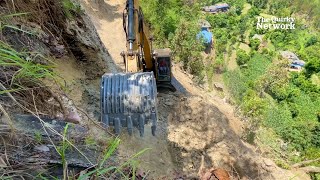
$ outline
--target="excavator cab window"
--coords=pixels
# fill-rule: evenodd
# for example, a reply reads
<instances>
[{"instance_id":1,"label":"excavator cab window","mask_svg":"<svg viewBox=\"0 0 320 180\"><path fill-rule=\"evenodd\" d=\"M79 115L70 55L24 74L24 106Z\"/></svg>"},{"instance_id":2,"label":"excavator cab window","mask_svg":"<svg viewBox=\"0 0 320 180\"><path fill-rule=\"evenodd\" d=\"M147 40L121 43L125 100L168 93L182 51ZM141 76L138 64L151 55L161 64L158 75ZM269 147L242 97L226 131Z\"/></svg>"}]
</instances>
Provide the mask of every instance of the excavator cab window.
<instances>
[{"instance_id":1,"label":"excavator cab window","mask_svg":"<svg viewBox=\"0 0 320 180\"><path fill-rule=\"evenodd\" d=\"M171 71L170 62L170 57L159 57L157 59L157 63L158 67L157 69L158 81L168 81L172 80L170 78Z\"/></svg>"}]
</instances>

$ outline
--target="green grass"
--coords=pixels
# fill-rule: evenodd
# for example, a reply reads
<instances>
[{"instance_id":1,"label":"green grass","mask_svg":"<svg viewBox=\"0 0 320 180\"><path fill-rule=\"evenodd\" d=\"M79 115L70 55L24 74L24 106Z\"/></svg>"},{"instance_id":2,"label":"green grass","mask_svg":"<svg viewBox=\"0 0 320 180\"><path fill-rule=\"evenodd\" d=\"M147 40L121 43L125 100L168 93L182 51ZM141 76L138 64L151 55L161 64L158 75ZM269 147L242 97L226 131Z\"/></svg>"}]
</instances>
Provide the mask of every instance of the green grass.
<instances>
[{"instance_id":1,"label":"green grass","mask_svg":"<svg viewBox=\"0 0 320 180\"><path fill-rule=\"evenodd\" d=\"M64 129L63 136L62 145L56 148L59 155L60 155L63 167L63 172L64 180L66 180L68 176L68 166L66 158L66 151L70 146L67 140L67 135L69 124L67 124Z\"/></svg>"},{"instance_id":2,"label":"green grass","mask_svg":"<svg viewBox=\"0 0 320 180\"><path fill-rule=\"evenodd\" d=\"M104 156L103 157L100 161L95 169L82 175L77 179L79 180L83 180L87 179L91 177L99 177L103 178L104 177L108 177L115 173L117 173L121 175L122 179L130 179L123 171L124 168L129 167L132 169L133 176L132 179L134 180L136 171L138 165L138 161L135 159L150 149L145 149L141 151L134 155L130 158L124 163L118 166L112 166L106 167L106 163L115 152L117 148L118 148L120 144L120 139L118 138L114 138L104 152Z\"/></svg>"},{"instance_id":3,"label":"green grass","mask_svg":"<svg viewBox=\"0 0 320 180\"><path fill-rule=\"evenodd\" d=\"M85 139L85 144L88 146L93 146L97 145L97 143L94 137L91 136L87 136Z\"/></svg>"},{"instance_id":4,"label":"green grass","mask_svg":"<svg viewBox=\"0 0 320 180\"><path fill-rule=\"evenodd\" d=\"M36 141L36 142L40 144L41 143L43 139L42 140L42 136L41 132L35 132L34 137Z\"/></svg>"},{"instance_id":5,"label":"green grass","mask_svg":"<svg viewBox=\"0 0 320 180\"><path fill-rule=\"evenodd\" d=\"M56 76L50 69L54 67L49 65L44 65L37 63L35 63L33 59L31 59L29 55L32 53L23 52L19 52L14 49L11 47L6 43L2 41L0 41L0 66L10 69L10 68L15 69L19 68L18 69L20 70L14 72L14 75L11 81L11 84L15 84L14 83L18 84L20 79L24 79L26 80L35 82L37 80L44 78L55 78Z\"/></svg>"},{"instance_id":6,"label":"green grass","mask_svg":"<svg viewBox=\"0 0 320 180\"><path fill-rule=\"evenodd\" d=\"M62 3L63 10L65 14L68 19L73 19L74 17L74 13L78 13L77 14L81 13L81 11L82 11L80 6L78 5L76 5L69 0L63 0L61 1Z\"/></svg>"},{"instance_id":7,"label":"green grass","mask_svg":"<svg viewBox=\"0 0 320 180\"><path fill-rule=\"evenodd\" d=\"M121 142L119 138L115 138L111 140L109 144L104 151L102 157L97 165L94 170L92 170L78 177L78 180L84 180L89 179L93 177L101 178L110 177L116 173L120 175L121 175L122 179L130 179L126 173L125 175L124 169L126 168L130 168L133 175L132 179L135 179L135 173L139 164L139 163L136 159L144 153L151 149L145 149L137 153L130 158L124 163L119 165L120 166L108 166L107 163L110 158L114 155ZM67 124L64 129L62 136L62 141L60 146L55 146L56 151L57 151L61 158L61 161L63 165L63 172L64 180L69 179L71 179L70 178L68 174L68 165L66 153L67 150L75 146L69 141L67 136L68 132L69 124ZM42 177L42 179L45 179L42 175L38 176L39 178Z\"/></svg>"},{"instance_id":8,"label":"green grass","mask_svg":"<svg viewBox=\"0 0 320 180\"><path fill-rule=\"evenodd\" d=\"M33 85L38 86L41 84L41 80L46 79L51 81L58 82L58 75L52 71L53 65L46 65L40 64L35 62L35 58L40 58L51 64L55 64L44 57L40 54L33 52L18 52L8 44L5 42L0 40L0 67L4 70L11 75L10 79L1 79L5 77L0 77L0 82L2 86L6 86L5 89L1 88L0 91L0 95L3 94L14 92L26 89L26 85ZM19 29L13 28L15 30L19 31ZM2 84L5 80L6 84ZM10 25L6 28L11 27Z\"/></svg>"},{"instance_id":9,"label":"green grass","mask_svg":"<svg viewBox=\"0 0 320 180\"><path fill-rule=\"evenodd\" d=\"M18 27L11 24L11 21L14 19L12 18L23 16L25 16L31 13L26 12L24 13L18 13L3 15L0 14L0 30L2 30L4 28L10 28L14 30L22 32L28 34L32 35L34 33L32 33L28 31L26 31Z\"/></svg>"},{"instance_id":10,"label":"green grass","mask_svg":"<svg viewBox=\"0 0 320 180\"><path fill-rule=\"evenodd\" d=\"M16 85L21 88L23 87L20 80L24 80L36 82L38 80L44 78L53 78L57 76L50 70L53 66L46 65L35 63L35 58L39 58L39 56L47 61L42 55L34 52L18 52L7 43L3 41L0 41L0 67L6 68L7 72L8 71L12 70L13 76L11 80L10 85ZM26 15L30 13L14 13L16 14L0 15L0 29L7 28L13 29L13 30L32 35L32 33L17 27L10 24L14 17L18 17ZM5 91L0 91L0 94L11 92L16 90L9 89Z\"/></svg>"}]
</instances>

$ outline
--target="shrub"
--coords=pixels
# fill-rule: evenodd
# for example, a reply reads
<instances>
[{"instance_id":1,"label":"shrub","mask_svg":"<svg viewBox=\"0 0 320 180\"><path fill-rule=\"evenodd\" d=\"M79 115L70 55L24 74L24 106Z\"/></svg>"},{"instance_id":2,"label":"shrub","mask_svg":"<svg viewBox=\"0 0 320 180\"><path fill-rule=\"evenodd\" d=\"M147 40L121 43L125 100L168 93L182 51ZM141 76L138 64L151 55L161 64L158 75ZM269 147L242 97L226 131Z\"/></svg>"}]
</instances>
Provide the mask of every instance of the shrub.
<instances>
[{"instance_id":1,"label":"shrub","mask_svg":"<svg viewBox=\"0 0 320 180\"><path fill-rule=\"evenodd\" d=\"M174 56L180 61L183 62L184 69L189 69L191 73L195 74L196 75L201 75L201 74L204 69L204 67L201 53L203 49L203 44L195 38L198 32L198 25L196 21L186 21L182 20L178 26L178 27L175 33L170 40L170 46L173 51Z\"/></svg>"},{"instance_id":2,"label":"shrub","mask_svg":"<svg viewBox=\"0 0 320 180\"><path fill-rule=\"evenodd\" d=\"M319 73L320 71L320 59L311 59L306 65L305 67L307 76L310 77L311 77L311 75L315 73Z\"/></svg>"},{"instance_id":3,"label":"shrub","mask_svg":"<svg viewBox=\"0 0 320 180\"><path fill-rule=\"evenodd\" d=\"M236 60L238 65L240 66L245 64L250 60L250 56L244 51L245 50L239 49L236 54L237 54L237 56Z\"/></svg>"},{"instance_id":4,"label":"shrub","mask_svg":"<svg viewBox=\"0 0 320 180\"><path fill-rule=\"evenodd\" d=\"M225 52L227 48L228 41L229 39L227 31L225 28L220 28L222 29L216 29L214 32L214 36L216 40L216 44L215 45L217 54L221 54Z\"/></svg>"},{"instance_id":5,"label":"shrub","mask_svg":"<svg viewBox=\"0 0 320 180\"><path fill-rule=\"evenodd\" d=\"M258 50L260 44L260 40L259 39L255 39L251 38L250 41L250 47L254 50Z\"/></svg>"},{"instance_id":6,"label":"shrub","mask_svg":"<svg viewBox=\"0 0 320 180\"><path fill-rule=\"evenodd\" d=\"M262 116L268 104L267 103L264 99L260 98L254 90L248 90L245 95L244 94L243 100L241 105L242 109L247 116L252 117L257 117Z\"/></svg>"},{"instance_id":7,"label":"shrub","mask_svg":"<svg viewBox=\"0 0 320 180\"><path fill-rule=\"evenodd\" d=\"M313 45L317 43L318 41L317 37L315 36L313 36L309 38L305 44L305 47L308 47Z\"/></svg>"},{"instance_id":8,"label":"shrub","mask_svg":"<svg viewBox=\"0 0 320 180\"><path fill-rule=\"evenodd\" d=\"M74 18L74 14L80 14L81 12L81 7L80 5L76 5L72 2L69 0L63 0L61 1L62 3L63 10L65 14L65 16L69 19L70 19Z\"/></svg>"},{"instance_id":9,"label":"shrub","mask_svg":"<svg viewBox=\"0 0 320 180\"><path fill-rule=\"evenodd\" d=\"M320 131L320 124L317 125L317 127L316 125L312 131L312 143L315 147L320 148L320 135L319 137ZM320 154L320 149L319 151L319 156Z\"/></svg>"},{"instance_id":10,"label":"shrub","mask_svg":"<svg viewBox=\"0 0 320 180\"><path fill-rule=\"evenodd\" d=\"M248 0L248 3L250 3L256 7L261 9L266 8L268 1L269 0Z\"/></svg>"}]
</instances>

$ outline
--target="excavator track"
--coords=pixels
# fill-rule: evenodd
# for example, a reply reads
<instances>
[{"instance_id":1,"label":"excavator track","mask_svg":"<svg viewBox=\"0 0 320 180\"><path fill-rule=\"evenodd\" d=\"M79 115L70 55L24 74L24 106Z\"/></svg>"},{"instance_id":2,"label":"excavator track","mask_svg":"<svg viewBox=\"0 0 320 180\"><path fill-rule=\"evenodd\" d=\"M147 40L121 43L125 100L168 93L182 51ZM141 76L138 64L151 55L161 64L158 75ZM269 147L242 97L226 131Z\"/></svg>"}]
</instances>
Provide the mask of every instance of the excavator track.
<instances>
[{"instance_id":1,"label":"excavator track","mask_svg":"<svg viewBox=\"0 0 320 180\"><path fill-rule=\"evenodd\" d=\"M156 81L153 72L140 72L136 73L107 73L102 76L101 87L101 121L108 126L114 126L115 133L119 135L124 127L126 127L129 134L132 135L134 127L140 131L140 136L144 136L144 125L150 122L152 123L151 129L153 135L155 135L157 120L157 100L156 102L157 92Z\"/></svg>"}]
</instances>

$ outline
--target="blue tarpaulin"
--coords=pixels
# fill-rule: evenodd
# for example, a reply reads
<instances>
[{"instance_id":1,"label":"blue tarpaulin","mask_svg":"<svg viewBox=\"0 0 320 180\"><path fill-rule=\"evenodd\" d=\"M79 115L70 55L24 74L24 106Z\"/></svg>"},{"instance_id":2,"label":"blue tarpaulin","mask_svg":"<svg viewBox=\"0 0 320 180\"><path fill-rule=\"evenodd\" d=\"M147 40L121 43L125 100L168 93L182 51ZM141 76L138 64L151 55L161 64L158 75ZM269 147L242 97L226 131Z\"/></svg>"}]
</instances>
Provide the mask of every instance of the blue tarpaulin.
<instances>
[{"instance_id":1,"label":"blue tarpaulin","mask_svg":"<svg viewBox=\"0 0 320 180\"><path fill-rule=\"evenodd\" d=\"M205 29L204 29L200 31L197 36L197 39L203 38L205 43L211 43L212 37L212 33L208 31Z\"/></svg>"}]
</instances>

